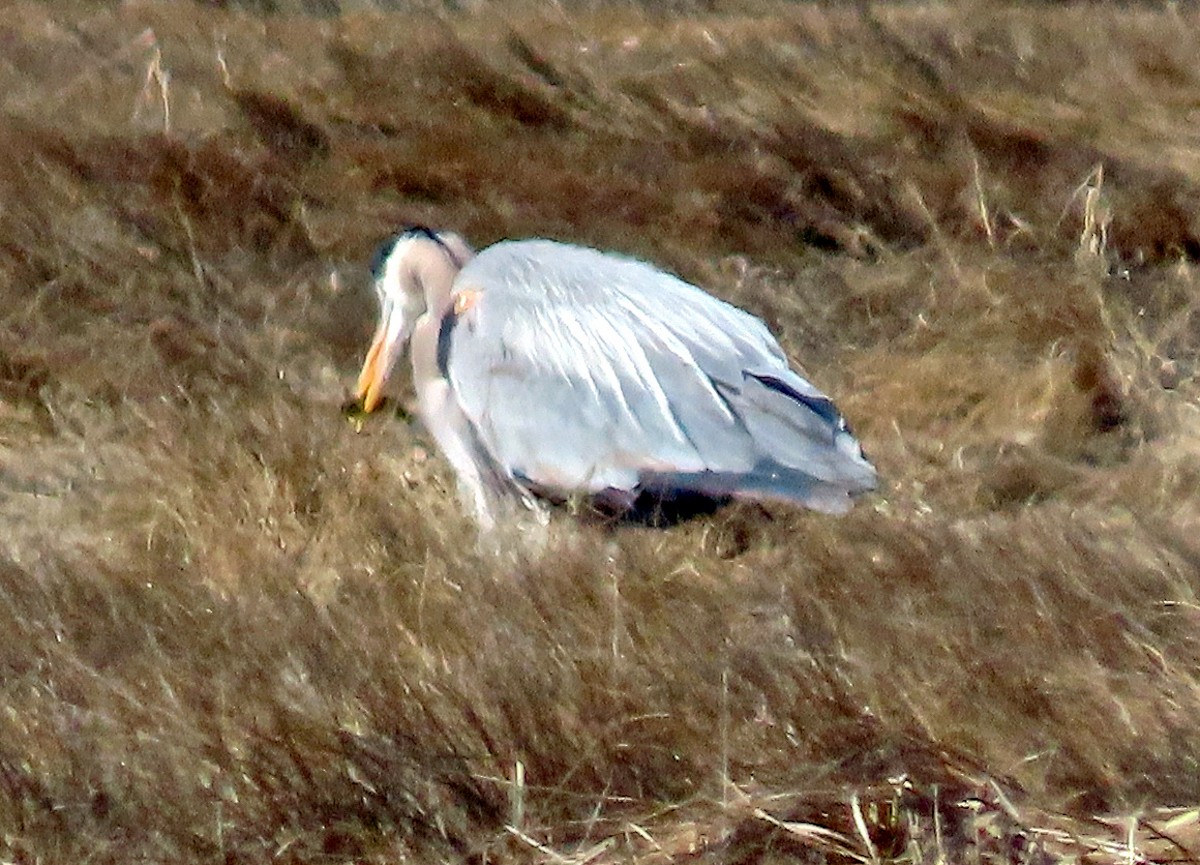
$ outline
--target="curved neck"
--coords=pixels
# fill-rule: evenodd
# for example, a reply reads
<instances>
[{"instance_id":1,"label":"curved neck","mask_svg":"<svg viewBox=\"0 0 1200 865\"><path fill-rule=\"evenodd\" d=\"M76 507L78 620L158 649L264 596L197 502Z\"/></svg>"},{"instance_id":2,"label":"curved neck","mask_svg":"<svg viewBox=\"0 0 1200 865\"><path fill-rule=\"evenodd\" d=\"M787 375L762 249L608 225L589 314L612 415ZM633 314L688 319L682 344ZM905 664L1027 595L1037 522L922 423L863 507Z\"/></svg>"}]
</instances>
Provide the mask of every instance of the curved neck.
<instances>
[{"instance_id":1,"label":"curved neck","mask_svg":"<svg viewBox=\"0 0 1200 865\"><path fill-rule=\"evenodd\" d=\"M439 320L445 315L451 304L451 289L460 267L445 250L432 243L422 248L419 255L414 255L412 262L412 274L423 296L425 308L424 316L431 316Z\"/></svg>"},{"instance_id":2,"label":"curved neck","mask_svg":"<svg viewBox=\"0 0 1200 865\"><path fill-rule=\"evenodd\" d=\"M459 263L444 249L431 243L421 247L420 254L412 256L410 273L419 292L423 292L424 310L415 321L411 337L411 354L415 381L420 392L422 383L441 379L439 345L443 320L451 312L453 283L460 269Z\"/></svg>"}]
</instances>

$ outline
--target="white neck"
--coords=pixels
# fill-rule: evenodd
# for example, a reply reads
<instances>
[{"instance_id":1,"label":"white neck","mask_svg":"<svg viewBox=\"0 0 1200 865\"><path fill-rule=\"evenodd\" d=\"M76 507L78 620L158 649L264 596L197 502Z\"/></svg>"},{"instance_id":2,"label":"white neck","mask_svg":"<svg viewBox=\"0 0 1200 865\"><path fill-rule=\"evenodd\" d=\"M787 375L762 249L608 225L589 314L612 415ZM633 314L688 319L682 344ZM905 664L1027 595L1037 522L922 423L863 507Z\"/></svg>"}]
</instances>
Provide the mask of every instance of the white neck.
<instances>
[{"instance_id":1,"label":"white neck","mask_svg":"<svg viewBox=\"0 0 1200 865\"><path fill-rule=\"evenodd\" d=\"M450 296L452 285L460 267L442 247L432 240L414 242L397 265L400 269L399 281L408 300L405 306L423 308L425 315L440 319L451 304Z\"/></svg>"}]
</instances>

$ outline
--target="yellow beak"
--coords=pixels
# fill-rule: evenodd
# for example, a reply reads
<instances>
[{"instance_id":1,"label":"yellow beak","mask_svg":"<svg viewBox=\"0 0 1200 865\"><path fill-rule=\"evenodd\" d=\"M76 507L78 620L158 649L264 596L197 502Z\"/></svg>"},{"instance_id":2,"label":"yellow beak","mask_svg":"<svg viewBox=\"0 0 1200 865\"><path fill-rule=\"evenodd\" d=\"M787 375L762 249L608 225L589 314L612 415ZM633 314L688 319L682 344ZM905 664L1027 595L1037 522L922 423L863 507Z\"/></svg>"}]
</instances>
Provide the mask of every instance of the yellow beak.
<instances>
[{"instance_id":1,"label":"yellow beak","mask_svg":"<svg viewBox=\"0 0 1200 865\"><path fill-rule=\"evenodd\" d=\"M388 371L384 349L387 337L386 332L382 327L374 339L368 352L358 380L355 396L361 403L363 411L369 413L377 407L382 398L382 390Z\"/></svg>"}]
</instances>

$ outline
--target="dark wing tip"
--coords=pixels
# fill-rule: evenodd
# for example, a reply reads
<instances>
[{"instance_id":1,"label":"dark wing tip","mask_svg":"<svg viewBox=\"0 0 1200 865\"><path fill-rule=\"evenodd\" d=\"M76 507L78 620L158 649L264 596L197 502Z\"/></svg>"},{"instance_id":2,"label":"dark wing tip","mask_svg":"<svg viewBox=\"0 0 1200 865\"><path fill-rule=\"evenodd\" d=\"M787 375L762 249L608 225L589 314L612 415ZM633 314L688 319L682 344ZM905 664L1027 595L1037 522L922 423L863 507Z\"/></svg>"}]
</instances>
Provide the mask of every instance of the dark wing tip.
<instances>
[{"instance_id":1,"label":"dark wing tip","mask_svg":"<svg viewBox=\"0 0 1200 865\"><path fill-rule=\"evenodd\" d=\"M836 431L848 430L846 422L830 398L823 395L813 395L800 392L777 376L753 372L744 372L745 376L753 378L768 388L784 395L802 404L828 424Z\"/></svg>"}]
</instances>

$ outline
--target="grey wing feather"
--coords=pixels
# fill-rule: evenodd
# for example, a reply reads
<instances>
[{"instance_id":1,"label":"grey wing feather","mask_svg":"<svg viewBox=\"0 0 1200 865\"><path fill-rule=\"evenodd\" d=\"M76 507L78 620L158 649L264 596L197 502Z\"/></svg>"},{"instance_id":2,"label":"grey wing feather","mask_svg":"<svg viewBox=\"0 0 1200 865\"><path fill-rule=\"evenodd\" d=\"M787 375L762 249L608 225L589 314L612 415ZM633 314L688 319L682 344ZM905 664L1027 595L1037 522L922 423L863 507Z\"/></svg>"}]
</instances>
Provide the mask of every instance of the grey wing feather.
<instances>
[{"instance_id":1,"label":"grey wing feather","mask_svg":"<svg viewBox=\"0 0 1200 865\"><path fill-rule=\"evenodd\" d=\"M446 372L459 402L493 458L516 480L566 492L644 488L792 499L826 510L845 510L848 494L873 488L875 474L829 399L788 367L781 349L760 320L644 263L549 241L499 243L474 258L457 277L455 288L480 288L480 300L447 333Z\"/></svg>"}]
</instances>

